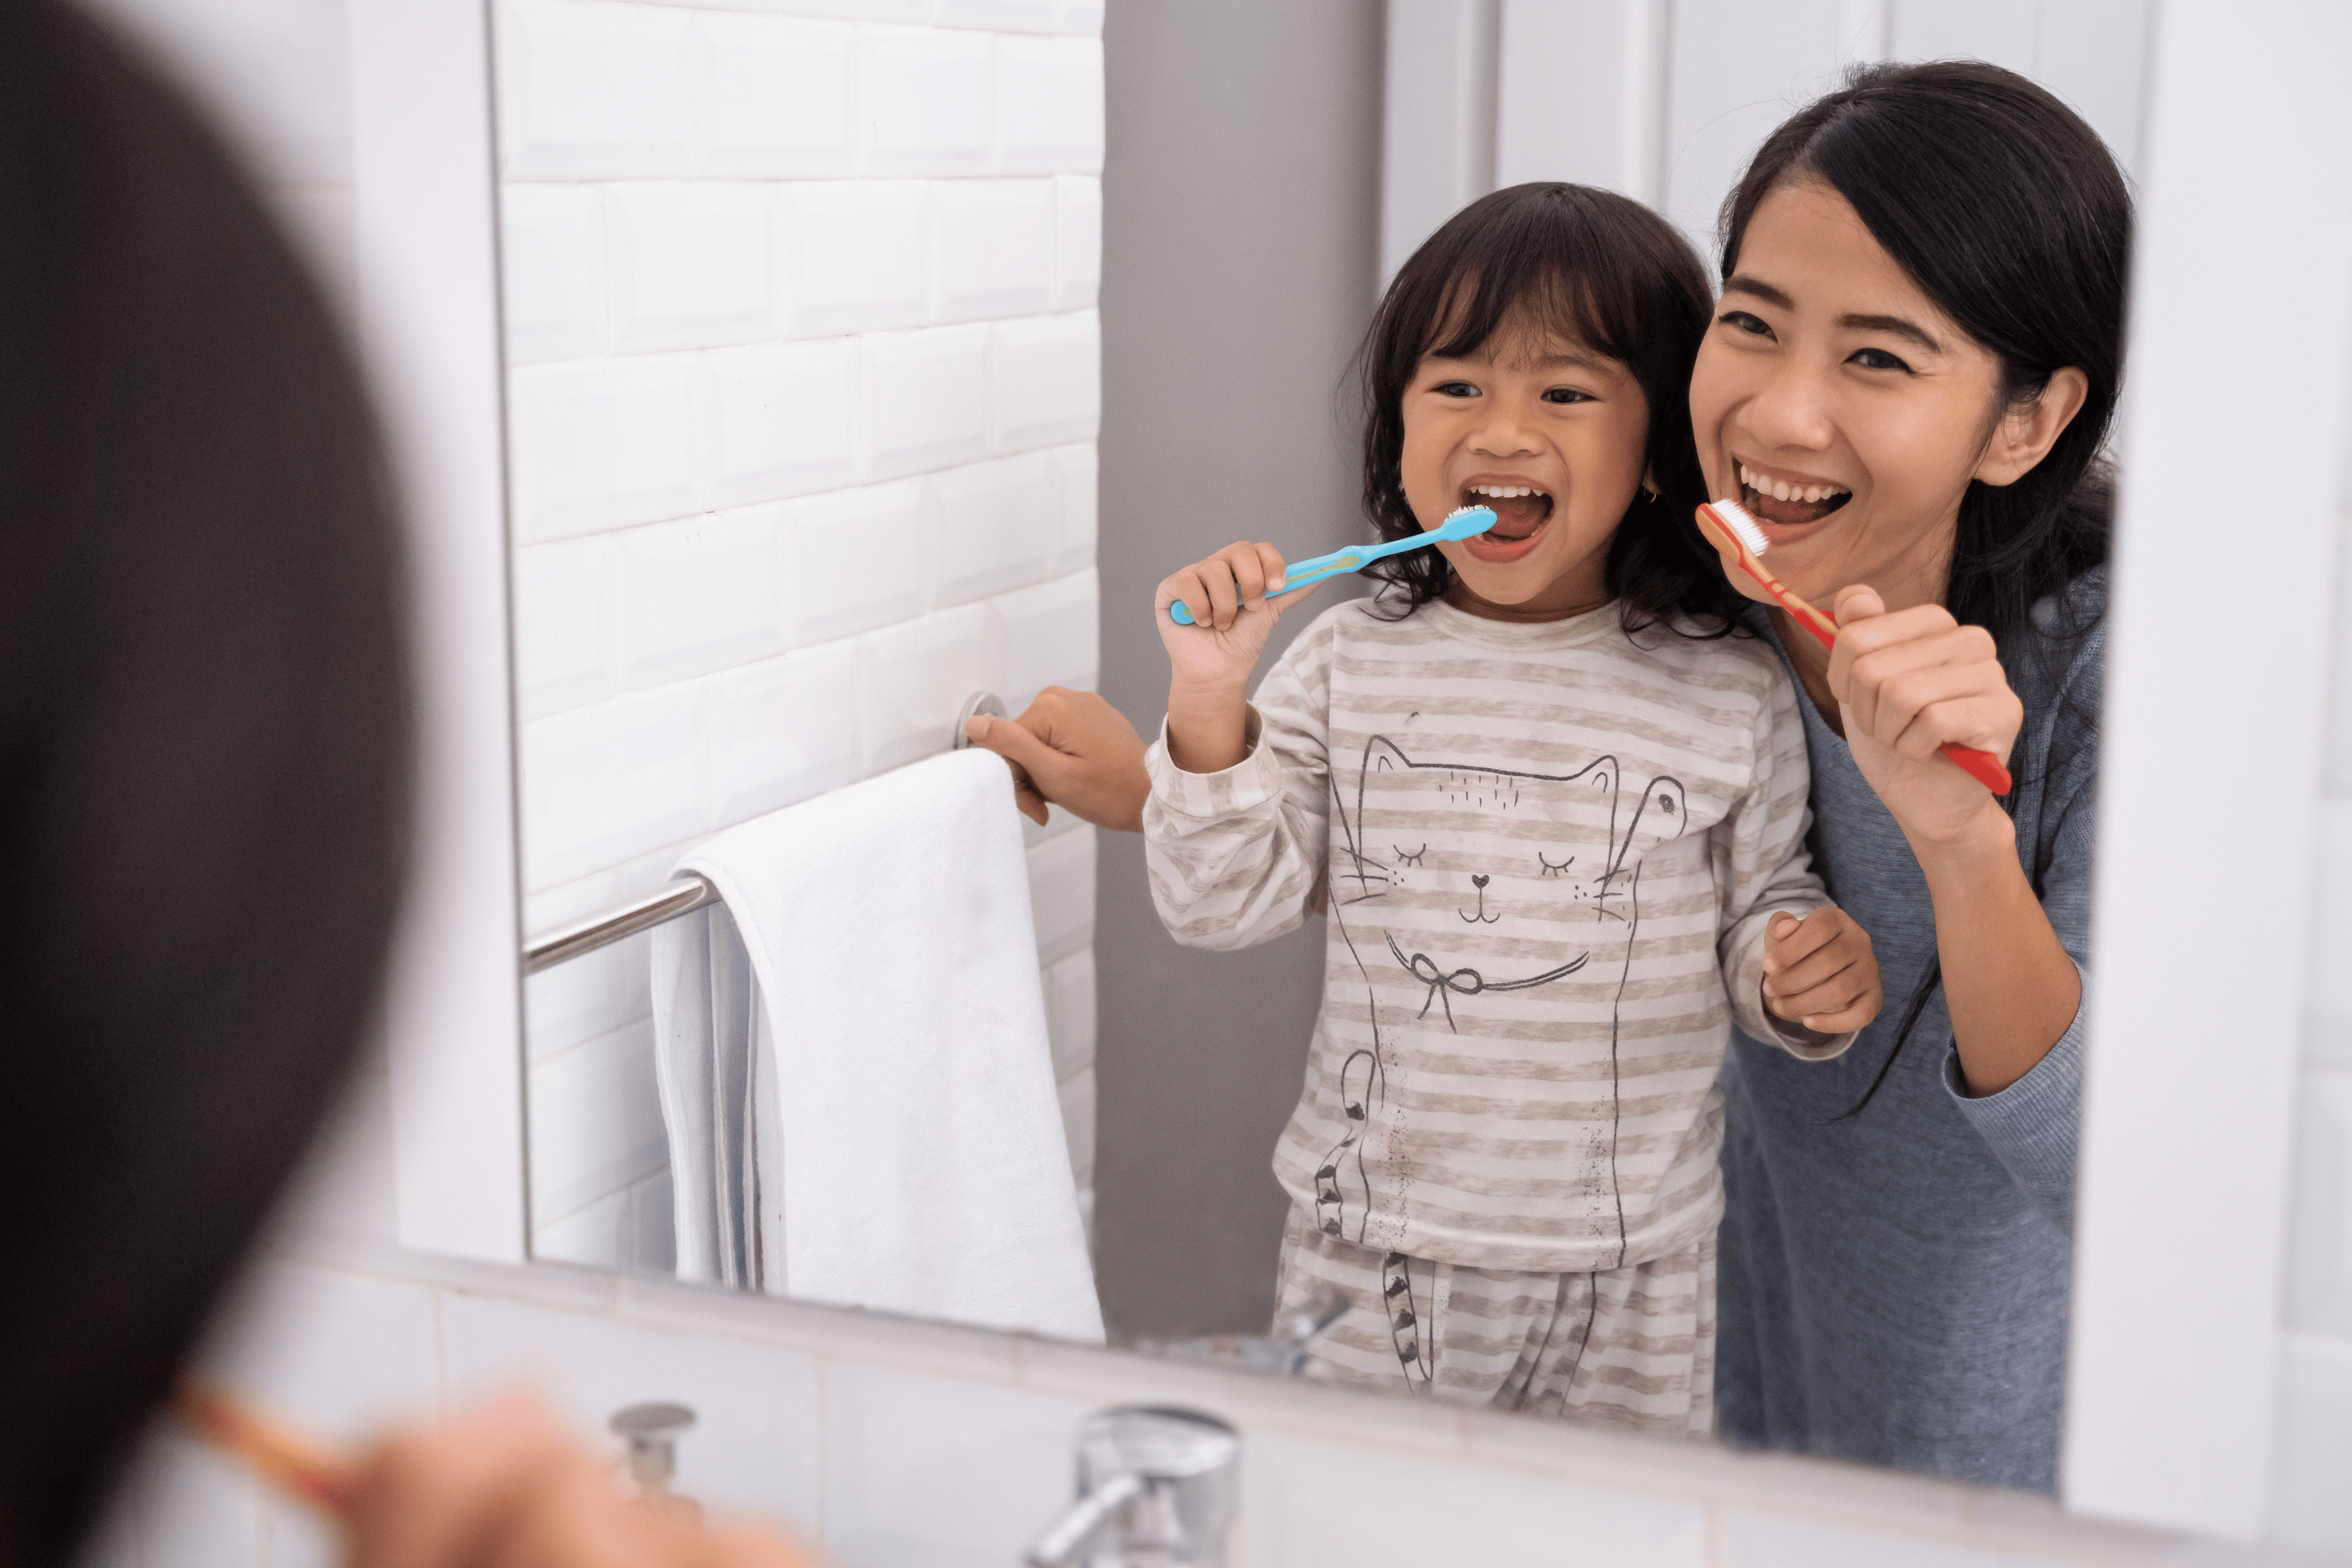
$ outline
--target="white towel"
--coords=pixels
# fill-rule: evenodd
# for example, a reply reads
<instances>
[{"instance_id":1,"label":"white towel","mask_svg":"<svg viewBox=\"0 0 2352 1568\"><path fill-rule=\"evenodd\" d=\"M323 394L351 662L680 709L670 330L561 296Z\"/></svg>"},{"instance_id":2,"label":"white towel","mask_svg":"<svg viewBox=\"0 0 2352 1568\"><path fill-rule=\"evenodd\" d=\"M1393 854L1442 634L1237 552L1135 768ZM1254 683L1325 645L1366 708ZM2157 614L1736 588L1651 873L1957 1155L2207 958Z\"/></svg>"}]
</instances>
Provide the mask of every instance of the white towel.
<instances>
[{"instance_id":1,"label":"white towel","mask_svg":"<svg viewBox=\"0 0 2352 1568\"><path fill-rule=\"evenodd\" d=\"M1002 760L978 750L944 754L726 830L686 856L678 868L710 879L726 905L656 929L654 996L663 1105L671 1131L681 1273L824 1301L1101 1342L1103 1332L1051 1067L1019 820L1008 807Z\"/></svg>"}]
</instances>

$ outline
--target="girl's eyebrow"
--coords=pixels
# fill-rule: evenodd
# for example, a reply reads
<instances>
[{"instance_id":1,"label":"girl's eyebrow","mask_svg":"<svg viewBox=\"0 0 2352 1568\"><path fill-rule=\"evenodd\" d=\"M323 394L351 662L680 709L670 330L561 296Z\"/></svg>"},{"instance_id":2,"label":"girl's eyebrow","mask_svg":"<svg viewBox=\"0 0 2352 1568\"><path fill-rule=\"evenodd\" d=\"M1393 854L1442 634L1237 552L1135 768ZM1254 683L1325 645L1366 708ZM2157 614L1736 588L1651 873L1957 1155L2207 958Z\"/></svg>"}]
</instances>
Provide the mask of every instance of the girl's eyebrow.
<instances>
[{"instance_id":1,"label":"girl's eyebrow","mask_svg":"<svg viewBox=\"0 0 2352 1568\"><path fill-rule=\"evenodd\" d=\"M1839 318L1839 325L1845 329L1884 331L1917 344L1931 353L1941 353L1941 344L1925 330L1906 318L1888 314L1848 313ZM1790 296L1775 286L1745 274L1736 274L1724 284L1724 294L1745 293L1778 309L1793 310L1796 307Z\"/></svg>"}]
</instances>

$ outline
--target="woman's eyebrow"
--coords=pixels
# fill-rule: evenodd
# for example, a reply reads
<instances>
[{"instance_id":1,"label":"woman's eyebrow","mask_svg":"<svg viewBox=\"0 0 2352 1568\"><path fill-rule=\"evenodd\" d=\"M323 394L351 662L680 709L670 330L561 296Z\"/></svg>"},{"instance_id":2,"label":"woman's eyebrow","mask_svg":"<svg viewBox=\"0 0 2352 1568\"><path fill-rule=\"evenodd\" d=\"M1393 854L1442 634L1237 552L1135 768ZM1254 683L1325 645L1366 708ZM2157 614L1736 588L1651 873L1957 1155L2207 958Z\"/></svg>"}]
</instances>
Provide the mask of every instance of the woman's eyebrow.
<instances>
[{"instance_id":1,"label":"woman's eyebrow","mask_svg":"<svg viewBox=\"0 0 2352 1568\"><path fill-rule=\"evenodd\" d=\"M1749 295L1773 307L1785 310L1795 310L1793 300L1781 289L1762 280L1743 273L1733 275L1724 285L1725 294L1738 292Z\"/></svg>"},{"instance_id":2,"label":"woman's eyebrow","mask_svg":"<svg viewBox=\"0 0 2352 1568\"><path fill-rule=\"evenodd\" d=\"M1849 329L1883 331L1916 343L1931 353L1941 353L1940 344L1926 331L1906 319L1893 315L1848 313L1840 319L1840 325Z\"/></svg>"}]
</instances>

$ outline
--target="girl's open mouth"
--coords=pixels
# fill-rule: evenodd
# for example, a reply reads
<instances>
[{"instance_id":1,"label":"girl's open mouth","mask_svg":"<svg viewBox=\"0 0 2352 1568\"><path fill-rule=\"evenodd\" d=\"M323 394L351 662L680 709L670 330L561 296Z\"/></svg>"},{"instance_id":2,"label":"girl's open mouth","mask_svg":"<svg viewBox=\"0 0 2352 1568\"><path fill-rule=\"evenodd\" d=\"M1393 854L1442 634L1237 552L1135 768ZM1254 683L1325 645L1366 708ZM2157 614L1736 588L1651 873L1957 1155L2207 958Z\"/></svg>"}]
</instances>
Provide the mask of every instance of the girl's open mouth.
<instances>
[{"instance_id":1,"label":"girl's open mouth","mask_svg":"<svg viewBox=\"0 0 2352 1568\"><path fill-rule=\"evenodd\" d=\"M1541 488L1528 483L1475 482L1463 488L1460 505L1486 507L1496 512L1497 523L1485 533L1463 542L1462 547L1475 561L1505 565L1530 553L1553 509L1553 497Z\"/></svg>"},{"instance_id":2,"label":"girl's open mouth","mask_svg":"<svg viewBox=\"0 0 2352 1568\"><path fill-rule=\"evenodd\" d=\"M1822 520L1852 500L1851 490L1829 483L1797 485L1758 473L1742 463L1738 466L1741 487L1741 504L1761 521L1782 527L1800 527Z\"/></svg>"}]
</instances>

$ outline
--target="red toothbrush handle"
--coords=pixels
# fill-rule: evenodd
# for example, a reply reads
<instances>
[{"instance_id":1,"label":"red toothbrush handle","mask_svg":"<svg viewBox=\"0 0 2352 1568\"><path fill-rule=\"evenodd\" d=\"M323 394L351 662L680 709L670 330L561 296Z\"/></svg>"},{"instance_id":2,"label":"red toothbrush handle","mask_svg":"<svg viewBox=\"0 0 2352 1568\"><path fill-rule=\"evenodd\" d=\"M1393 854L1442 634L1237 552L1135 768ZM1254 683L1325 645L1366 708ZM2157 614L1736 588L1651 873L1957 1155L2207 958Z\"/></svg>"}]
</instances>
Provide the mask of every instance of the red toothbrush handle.
<instances>
[{"instance_id":1,"label":"red toothbrush handle","mask_svg":"<svg viewBox=\"0 0 2352 1568\"><path fill-rule=\"evenodd\" d=\"M1938 748L1941 754L1975 778L1995 795L2007 795L2012 785L2011 774L1991 752L1954 743L1946 743Z\"/></svg>"}]
</instances>

